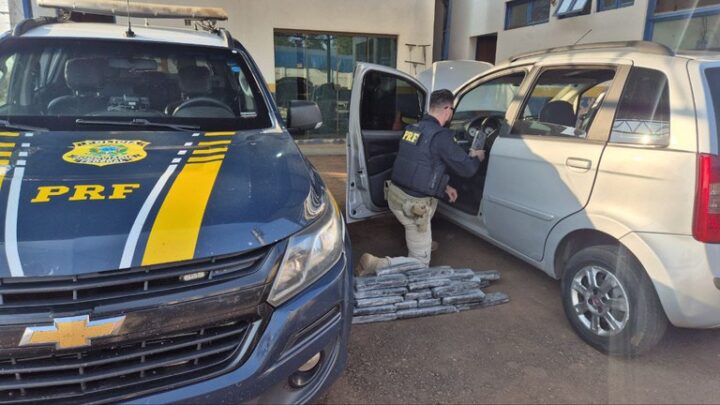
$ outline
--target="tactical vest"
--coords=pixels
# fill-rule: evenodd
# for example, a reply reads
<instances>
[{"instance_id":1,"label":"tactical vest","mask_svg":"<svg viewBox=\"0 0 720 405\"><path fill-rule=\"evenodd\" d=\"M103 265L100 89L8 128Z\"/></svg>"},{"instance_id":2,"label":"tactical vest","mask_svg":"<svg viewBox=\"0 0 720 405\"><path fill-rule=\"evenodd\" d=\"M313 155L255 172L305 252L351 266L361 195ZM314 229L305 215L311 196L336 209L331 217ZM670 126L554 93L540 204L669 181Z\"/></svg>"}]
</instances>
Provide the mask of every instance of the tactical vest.
<instances>
[{"instance_id":1,"label":"tactical vest","mask_svg":"<svg viewBox=\"0 0 720 405\"><path fill-rule=\"evenodd\" d=\"M443 197L447 182L446 165L439 159L434 159L431 150L432 139L445 129L441 127L429 128L427 122L422 122L408 126L401 140L397 157L394 164L391 179L393 183L410 192L424 196Z\"/></svg>"}]
</instances>

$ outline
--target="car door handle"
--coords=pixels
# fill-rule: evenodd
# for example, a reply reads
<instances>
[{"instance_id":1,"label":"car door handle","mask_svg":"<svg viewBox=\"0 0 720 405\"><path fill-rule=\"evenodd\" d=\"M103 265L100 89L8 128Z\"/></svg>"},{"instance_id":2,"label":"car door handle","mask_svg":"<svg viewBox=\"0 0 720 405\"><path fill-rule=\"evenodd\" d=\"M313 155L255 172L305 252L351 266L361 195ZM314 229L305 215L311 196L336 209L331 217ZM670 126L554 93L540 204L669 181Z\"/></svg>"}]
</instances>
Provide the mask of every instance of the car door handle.
<instances>
[{"instance_id":1,"label":"car door handle","mask_svg":"<svg viewBox=\"0 0 720 405\"><path fill-rule=\"evenodd\" d=\"M592 167L592 161L586 159L570 157L566 161L566 166L567 166L571 168L580 169L586 171L590 170Z\"/></svg>"}]
</instances>

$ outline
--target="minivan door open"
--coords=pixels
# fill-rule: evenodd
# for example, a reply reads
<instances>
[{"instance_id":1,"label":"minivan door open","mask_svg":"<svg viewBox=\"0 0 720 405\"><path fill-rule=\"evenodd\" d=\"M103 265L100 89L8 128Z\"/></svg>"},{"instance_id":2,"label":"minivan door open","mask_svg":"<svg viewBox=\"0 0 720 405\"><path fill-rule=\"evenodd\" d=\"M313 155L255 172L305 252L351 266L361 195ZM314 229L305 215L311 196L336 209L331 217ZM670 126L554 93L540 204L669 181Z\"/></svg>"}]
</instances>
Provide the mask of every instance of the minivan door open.
<instances>
[{"instance_id":1,"label":"minivan door open","mask_svg":"<svg viewBox=\"0 0 720 405\"><path fill-rule=\"evenodd\" d=\"M406 126L420 120L428 107L430 89L449 89L455 93L466 83L480 76L493 67L490 63L471 61L444 61L434 63L431 68L421 73L415 78L398 70L383 66L364 63L358 63L356 67L351 98L348 142L347 169L346 219L349 223L378 216L388 211L384 195L384 184L390 177L399 146L399 142Z\"/></svg>"},{"instance_id":2,"label":"minivan door open","mask_svg":"<svg viewBox=\"0 0 720 405\"><path fill-rule=\"evenodd\" d=\"M384 184L390 177L399 146L399 142L406 126L418 122L424 113L428 94L424 86L417 80L411 76L392 68L359 62L356 67L351 98L349 123L347 164L348 174L347 181L346 220L350 223L380 215L389 210L384 195Z\"/></svg>"}]
</instances>

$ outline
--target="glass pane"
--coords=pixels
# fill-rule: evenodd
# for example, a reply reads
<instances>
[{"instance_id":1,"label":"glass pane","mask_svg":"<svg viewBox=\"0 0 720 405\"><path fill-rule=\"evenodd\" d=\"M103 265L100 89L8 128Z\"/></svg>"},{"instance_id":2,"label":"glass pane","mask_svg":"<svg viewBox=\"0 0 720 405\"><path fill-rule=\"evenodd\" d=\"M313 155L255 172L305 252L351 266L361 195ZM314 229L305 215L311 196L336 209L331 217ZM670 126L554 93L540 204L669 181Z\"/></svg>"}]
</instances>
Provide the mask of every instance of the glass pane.
<instances>
[{"instance_id":1,"label":"glass pane","mask_svg":"<svg viewBox=\"0 0 720 405\"><path fill-rule=\"evenodd\" d=\"M557 10L557 14L561 14L565 13L569 10L573 0L562 0L562 2L558 8Z\"/></svg>"},{"instance_id":2,"label":"glass pane","mask_svg":"<svg viewBox=\"0 0 720 405\"><path fill-rule=\"evenodd\" d=\"M549 19L551 5L550 4L550 0L533 0L531 22L536 23L547 22Z\"/></svg>"},{"instance_id":3,"label":"glass pane","mask_svg":"<svg viewBox=\"0 0 720 405\"><path fill-rule=\"evenodd\" d=\"M11 75L15 60L16 56L12 54L6 57L5 57L3 61L0 61L0 106L6 105L8 101L8 89Z\"/></svg>"},{"instance_id":4,"label":"glass pane","mask_svg":"<svg viewBox=\"0 0 720 405\"><path fill-rule=\"evenodd\" d=\"M667 145L670 137L670 111L669 92L667 78L662 72L641 68L633 68L630 74L618 107L610 139L613 142L660 145Z\"/></svg>"},{"instance_id":5,"label":"glass pane","mask_svg":"<svg viewBox=\"0 0 720 405\"><path fill-rule=\"evenodd\" d=\"M685 10L690 10L696 8L720 4L720 0L657 0L655 12L658 13L678 11Z\"/></svg>"},{"instance_id":6,"label":"glass pane","mask_svg":"<svg viewBox=\"0 0 720 405\"><path fill-rule=\"evenodd\" d=\"M251 74L242 57L226 49L210 49L179 45L98 40L37 38L29 42L6 41L1 45L7 77L1 78L14 84L4 89L11 101L0 114L6 118L32 121L34 125L64 130L74 129L77 118L90 117L94 120L125 121L142 118L159 123L187 124L210 130L219 130L225 128L264 128L270 124L268 114ZM27 78L20 79L27 71L35 72ZM13 69L7 70L9 60L14 61Z\"/></svg>"},{"instance_id":7,"label":"glass pane","mask_svg":"<svg viewBox=\"0 0 720 405\"><path fill-rule=\"evenodd\" d=\"M513 133L527 135L562 136L583 138L587 136L587 130L592 118L587 113L593 108L595 99L599 98L609 86L615 74L614 70L604 69L560 69L545 71L538 80L524 109L523 116L514 124ZM583 111L583 96L586 105Z\"/></svg>"},{"instance_id":8,"label":"glass pane","mask_svg":"<svg viewBox=\"0 0 720 405\"><path fill-rule=\"evenodd\" d=\"M384 73L378 72L369 72L364 79L361 109L360 113L361 129L366 130L401 131L408 125L418 122L422 117L424 101L423 92L412 84Z\"/></svg>"},{"instance_id":9,"label":"glass pane","mask_svg":"<svg viewBox=\"0 0 720 405\"><path fill-rule=\"evenodd\" d=\"M308 99L306 78L304 44L305 36L301 34L276 33L274 37L275 49L275 74L276 78L275 89L275 99L284 120L287 115L287 108L291 100Z\"/></svg>"},{"instance_id":10,"label":"glass pane","mask_svg":"<svg viewBox=\"0 0 720 405\"><path fill-rule=\"evenodd\" d=\"M510 75L489 81L480 85L463 96L457 106L453 122L458 121L468 122L477 118L483 115L504 115L517 92L526 73L515 73Z\"/></svg>"},{"instance_id":11,"label":"glass pane","mask_svg":"<svg viewBox=\"0 0 720 405\"><path fill-rule=\"evenodd\" d=\"M525 2L520 3L514 4L508 3L508 28L515 28L524 26L528 25L528 11L531 3Z\"/></svg>"},{"instance_id":12,"label":"glass pane","mask_svg":"<svg viewBox=\"0 0 720 405\"><path fill-rule=\"evenodd\" d=\"M619 7L621 7L630 6L634 4L634 0L619 0Z\"/></svg>"},{"instance_id":13,"label":"glass pane","mask_svg":"<svg viewBox=\"0 0 720 405\"><path fill-rule=\"evenodd\" d=\"M598 0L598 8L601 10L613 9L617 7L617 0Z\"/></svg>"},{"instance_id":14,"label":"glass pane","mask_svg":"<svg viewBox=\"0 0 720 405\"><path fill-rule=\"evenodd\" d=\"M289 33L275 32L276 81L275 96L282 117L286 118L288 102L292 100L310 100L317 103L323 116L323 127L310 132L314 135L329 137L343 137L348 132L349 106L354 69L356 62L369 62L394 67L396 63L397 47L397 39L389 37L370 37L366 35L358 35L323 33Z\"/></svg>"},{"instance_id":15,"label":"glass pane","mask_svg":"<svg viewBox=\"0 0 720 405\"><path fill-rule=\"evenodd\" d=\"M691 18L657 22L654 26L653 31L653 40L668 46L672 49L693 50L720 50L720 15L716 14Z\"/></svg>"},{"instance_id":16,"label":"glass pane","mask_svg":"<svg viewBox=\"0 0 720 405\"><path fill-rule=\"evenodd\" d=\"M706 78L710 91L710 95L712 100L714 113L715 114L716 130L719 133L715 135L720 137L720 68L712 68L706 70L705 73Z\"/></svg>"},{"instance_id":17,"label":"glass pane","mask_svg":"<svg viewBox=\"0 0 720 405\"><path fill-rule=\"evenodd\" d=\"M572 11L579 11L583 9L588 4L588 0L577 0L572 9Z\"/></svg>"}]
</instances>

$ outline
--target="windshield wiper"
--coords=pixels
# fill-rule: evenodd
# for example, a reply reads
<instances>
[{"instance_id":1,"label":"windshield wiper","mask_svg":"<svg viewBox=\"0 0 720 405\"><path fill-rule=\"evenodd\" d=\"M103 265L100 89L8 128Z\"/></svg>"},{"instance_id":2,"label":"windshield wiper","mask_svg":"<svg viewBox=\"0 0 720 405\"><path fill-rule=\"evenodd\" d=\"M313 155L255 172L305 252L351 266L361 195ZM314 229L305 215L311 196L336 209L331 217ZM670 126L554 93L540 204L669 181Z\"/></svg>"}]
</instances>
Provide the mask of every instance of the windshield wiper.
<instances>
[{"instance_id":1,"label":"windshield wiper","mask_svg":"<svg viewBox=\"0 0 720 405\"><path fill-rule=\"evenodd\" d=\"M74 122L79 125L97 125L118 126L141 127L151 127L166 128L178 131L198 130L201 127L188 125L152 122L145 119L134 119L130 121L95 120L78 119Z\"/></svg>"},{"instance_id":2,"label":"windshield wiper","mask_svg":"<svg viewBox=\"0 0 720 405\"><path fill-rule=\"evenodd\" d=\"M35 132L48 131L48 129L46 128L37 127L20 124L16 124L12 123L8 120L0 120L0 128L8 130L13 130L27 132Z\"/></svg>"}]
</instances>

